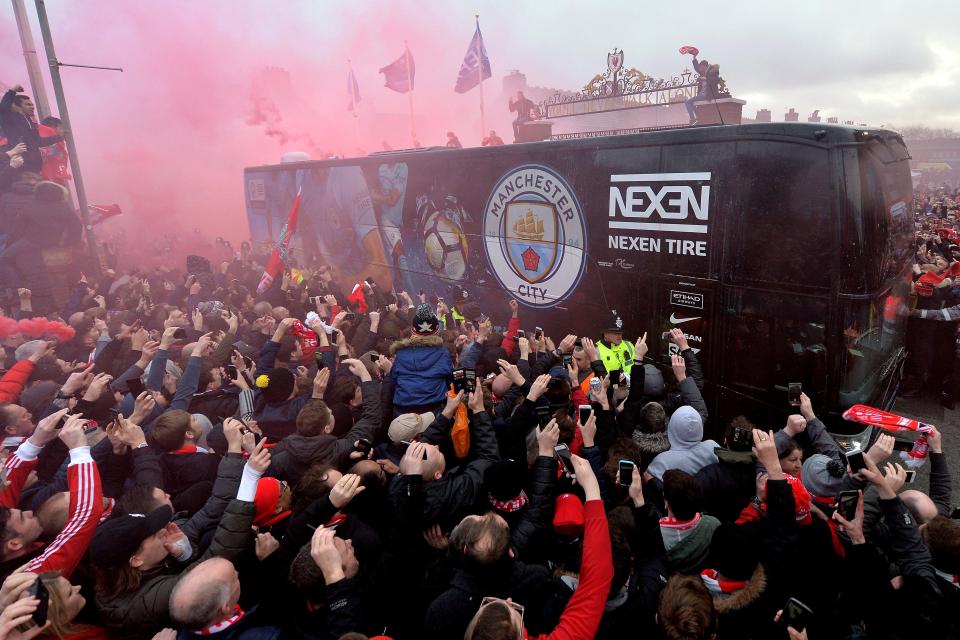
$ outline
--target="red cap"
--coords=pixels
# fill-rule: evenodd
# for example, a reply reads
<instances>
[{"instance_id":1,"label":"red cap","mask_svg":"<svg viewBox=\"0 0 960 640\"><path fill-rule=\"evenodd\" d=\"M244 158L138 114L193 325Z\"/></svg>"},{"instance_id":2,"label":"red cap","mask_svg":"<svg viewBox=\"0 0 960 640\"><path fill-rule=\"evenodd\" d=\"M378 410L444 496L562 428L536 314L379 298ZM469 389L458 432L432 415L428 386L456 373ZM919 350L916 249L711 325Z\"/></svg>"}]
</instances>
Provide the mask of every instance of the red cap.
<instances>
[{"instance_id":1,"label":"red cap","mask_svg":"<svg viewBox=\"0 0 960 640\"><path fill-rule=\"evenodd\" d=\"M278 520L277 516L284 515L275 513L281 492L281 484L276 478L268 477L263 477L258 481L254 502L256 510L253 524L257 526L269 526Z\"/></svg>"},{"instance_id":2,"label":"red cap","mask_svg":"<svg viewBox=\"0 0 960 640\"><path fill-rule=\"evenodd\" d=\"M553 523L554 532L559 535L572 538L582 534L585 520L584 506L578 497L573 494L566 493L558 496L555 501L555 509Z\"/></svg>"}]
</instances>

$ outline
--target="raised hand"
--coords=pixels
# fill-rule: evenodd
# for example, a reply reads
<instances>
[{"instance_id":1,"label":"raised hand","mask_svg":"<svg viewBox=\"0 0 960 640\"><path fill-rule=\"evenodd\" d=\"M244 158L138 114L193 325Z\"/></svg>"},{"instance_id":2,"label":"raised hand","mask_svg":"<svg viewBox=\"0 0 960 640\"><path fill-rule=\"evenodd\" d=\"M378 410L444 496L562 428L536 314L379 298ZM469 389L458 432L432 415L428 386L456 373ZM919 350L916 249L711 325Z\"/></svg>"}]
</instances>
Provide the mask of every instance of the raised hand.
<instances>
[{"instance_id":1,"label":"raised hand","mask_svg":"<svg viewBox=\"0 0 960 640\"><path fill-rule=\"evenodd\" d=\"M253 470L261 475L270 466L270 452L265 446L265 440L261 440L255 447L246 464Z\"/></svg>"},{"instance_id":2,"label":"raised hand","mask_svg":"<svg viewBox=\"0 0 960 640\"><path fill-rule=\"evenodd\" d=\"M453 418L457 409L462 402L465 391L461 390L452 396L448 395L446 398L446 403L442 413L445 416L449 419Z\"/></svg>"},{"instance_id":3,"label":"raised hand","mask_svg":"<svg viewBox=\"0 0 960 640\"><path fill-rule=\"evenodd\" d=\"M342 566L342 557L334 542L334 530L324 527L318 527L311 539L311 556L323 574L325 583L329 585L344 579L345 575Z\"/></svg>"},{"instance_id":4,"label":"raised hand","mask_svg":"<svg viewBox=\"0 0 960 640\"><path fill-rule=\"evenodd\" d=\"M534 381L526 397L532 402L536 402L544 394L548 387L551 378L550 374L542 374Z\"/></svg>"},{"instance_id":5,"label":"raised hand","mask_svg":"<svg viewBox=\"0 0 960 640\"><path fill-rule=\"evenodd\" d=\"M538 443L538 455L553 458L555 455L555 448L559 440L560 433L558 424L555 419L551 419L549 423L541 430L538 426L536 430L536 436Z\"/></svg>"},{"instance_id":6,"label":"raised hand","mask_svg":"<svg viewBox=\"0 0 960 640\"><path fill-rule=\"evenodd\" d=\"M571 459L574 469L576 477L576 481L583 489L587 501L600 499L600 493L598 481L589 462L585 459L577 455L571 454Z\"/></svg>"},{"instance_id":7,"label":"raised hand","mask_svg":"<svg viewBox=\"0 0 960 640\"><path fill-rule=\"evenodd\" d=\"M678 345L680 352L689 349L689 345L686 337L682 330L678 328L672 328L670 331L670 337L673 342Z\"/></svg>"},{"instance_id":8,"label":"raised hand","mask_svg":"<svg viewBox=\"0 0 960 640\"><path fill-rule=\"evenodd\" d=\"M521 386L523 385L525 381L517 366L504 359L498 359L497 362L501 372L504 376L511 380L514 385Z\"/></svg>"},{"instance_id":9,"label":"raised hand","mask_svg":"<svg viewBox=\"0 0 960 640\"><path fill-rule=\"evenodd\" d=\"M678 383L686 379L686 365L682 356L678 355L671 355L671 366Z\"/></svg>"},{"instance_id":10,"label":"raised hand","mask_svg":"<svg viewBox=\"0 0 960 640\"><path fill-rule=\"evenodd\" d=\"M590 415L585 424L580 424L578 425L582 434L584 447L590 447L594 446L597 429L595 412L591 411Z\"/></svg>"},{"instance_id":11,"label":"raised hand","mask_svg":"<svg viewBox=\"0 0 960 640\"><path fill-rule=\"evenodd\" d=\"M330 375L330 370L325 367L318 371L314 379L312 397L314 399L322 399L329 383Z\"/></svg>"},{"instance_id":12,"label":"raised hand","mask_svg":"<svg viewBox=\"0 0 960 640\"><path fill-rule=\"evenodd\" d=\"M90 402L94 402L98 400L104 390L110 383L113 379L113 377L106 373L101 373L93 377L83 397L83 399Z\"/></svg>"},{"instance_id":13,"label":"raised hand","mask_svg":"<svg viewBox=\"0 0 960 640\"><path fill-rule=\"evenodd\" d=\"M331 504L338 510L343 508L349 504L353 499L366 488L361 484L361 477L356 474L344 474L337 482L330 492L329 497Z\"/></svg>"},{"instance_id":14,"label":"raised hand","mask_svg":"<svg viewBox=\"0 0 960 640\"><path fill-rule=\"evenodd\" d=\"M634 354L633 355L634 359L639 360L643 360L650 348L647 344L647 332L644 330L642 337L641 335L633 345Z\"/></svg>"}]
</instances>

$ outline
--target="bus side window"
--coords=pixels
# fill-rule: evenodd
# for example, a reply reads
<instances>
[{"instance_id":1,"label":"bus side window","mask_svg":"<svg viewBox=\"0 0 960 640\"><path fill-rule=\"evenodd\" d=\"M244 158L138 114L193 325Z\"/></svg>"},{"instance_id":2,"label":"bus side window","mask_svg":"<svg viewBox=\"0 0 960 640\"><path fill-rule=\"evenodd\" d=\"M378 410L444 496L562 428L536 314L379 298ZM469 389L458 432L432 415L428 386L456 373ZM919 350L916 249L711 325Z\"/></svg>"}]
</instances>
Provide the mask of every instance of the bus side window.
<instances>
[{"instance_id":1,"label":"bus side window","mask_svg":"<svg viewBox=\"0 0 960 640\"><path fill-rule=\"evenodd\" d=\"M739 220L726 226L728 259L727 264L732 266L732 280L736 282L752 282L777 283L790 290L799 286L829 288L831 268L830 262L834 260L838 229L831 212L831 187L827 151L789 143L747 142L737 144L738 199L734 210L739 212Z\"/></svg>"},{"instance_id":2,"label":"bus side window","mask_svg":"<svg viewBox=\"0 0 960 640\"><path fill-rule=\"evenodd\" d=\"M729 345L730 357L726 359L727 369L723 376L725 383L746 392L774 393L784 388L791 382L801 382L810 395L826 389L826 353L823 320L827 315L824 301L814 298L805 298L744 290L729 291L725 322L726 328L725 344Z\"/></svg>"}]
</instances>

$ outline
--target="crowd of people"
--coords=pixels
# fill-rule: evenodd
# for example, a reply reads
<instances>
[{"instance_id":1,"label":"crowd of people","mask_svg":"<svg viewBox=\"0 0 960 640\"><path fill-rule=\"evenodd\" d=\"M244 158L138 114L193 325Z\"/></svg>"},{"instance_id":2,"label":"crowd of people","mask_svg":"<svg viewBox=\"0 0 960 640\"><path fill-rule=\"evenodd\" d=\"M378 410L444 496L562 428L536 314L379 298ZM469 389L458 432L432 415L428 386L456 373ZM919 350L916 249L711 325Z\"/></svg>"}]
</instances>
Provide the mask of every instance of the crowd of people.
<instances>
[{"instance_id":1,"label":"crowd of people","mask_svg":"<svg viewBox=\"0 0 960 640\"><path fill-rule=\"evenodd\" d=\"M506 299L500 308L483 308L461 292L397 292L340 280L335 265L305 265L286 272L258 295L266 257L245 242L238 252L221 239L206 258L192 254L181 268L118 264L77 280L65 303L34 297L20 262L0 253L7 296L2 304L0 410L4 459L0 500L0 638L321 638L553 639L958 638L960 521L951 517L951 482L941 432L929 432L929 486L908 485L890 435L875 435L855 473L806 396L782 424L752 424L742 415L717 425L701 395L704 373L682 330L670 332L677 352L666 371L651 363L645 330L612 313L591 336L549 336L537 330L537 315ZM956 265L948 237L918 230L917 288L941 304L917 317L954 327L960 314L947 304L952 289L928 281ZM26 175L13 147L0 214L30 217L30 204L11 214L4 197L39 198L47 183ZM931 210L945 226L956 199L930 193ZM41 239L19 238L19 252L34 251ZM703 439L708 419L721 439Z\"/></svg>"}]
</instances>

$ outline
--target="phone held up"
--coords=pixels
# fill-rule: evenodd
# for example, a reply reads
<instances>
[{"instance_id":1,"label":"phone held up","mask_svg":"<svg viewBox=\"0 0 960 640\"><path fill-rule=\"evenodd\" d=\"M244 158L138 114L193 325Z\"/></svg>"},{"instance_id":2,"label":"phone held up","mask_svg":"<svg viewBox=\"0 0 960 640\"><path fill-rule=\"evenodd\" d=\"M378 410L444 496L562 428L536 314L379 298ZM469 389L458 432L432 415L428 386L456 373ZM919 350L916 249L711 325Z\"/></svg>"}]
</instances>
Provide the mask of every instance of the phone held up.
<instances>
[{"instance_id":1,"label":"phone held up","mask_svg":"<svg viewBox=\"0 0 960 640\"><path fill-rule=\"evenodd\" d=\"M555 447L555 451L562 463L567 474L571 478L575 478L576 476L571 457L571 453L566 444L560 444Z\"/></svg>"},{"instance_id":2,"label":"phone held up","mask_svg":"<svg viewBox=\"0 0 960 640\"><path fill-rule=\"evenodd\" d=\"M47 621L49 604L49 595L48 591L40 579L38 578L28 587L26 592L29 597L34 597L39 600L39 604L29 620L17 626L18 631L25 633L36 627L41 627L45 625Z\"/></svg>"},{"instance_id":3,"label":"phone held up","mask_svg":"<svg viewBox=\"0 0 960 640\"><path fill-rule=\"evenodd\" d=\"M788 402L790 406L799 407L801 402L802 384L800 383L788 383Z\"/></svg>"},{"instance_id":4,"label":"phone held up","mask_svg":"<svg viewBox=\"0 0 960 640\"><path fill-rule=\"evenodd\" d=\"M852 521L856 515L856 511L859 499L858 491L854 490L847 490L840 493L837 498L836 508L842 517L848 521Z\"/></svg>"},{"instance_id":5,"label":"phone held up","mask_svg":"<svg viewBox=\"0 0 960 640\"><path fill-rule=\"evenodd\" d=\"M867 468L865 461L863 449L855 449L845 454L848 463L850 467L851 474L855 474L859 471Z\"/></svg>"},{"instance_id":6,"label":"phone held up","mask_svg":"<svg viewBox=\"0 0 960 640\"><path fill-rule=\"evenodd\" d=\"M635 464L633 461L621 459L618 464L619 484L622 486L627 487L632 484L633 474L633 469L635 468Z\"/></svg>"},{"instance_id":7,"label":"phone held up","mask_svg":"<svg viewBox=\"0 0 960 640\"><path fill-rule=\"evenodd\" d=\"M591 405L578 405L579 417L579 424L584 425L588 421L592 411Z\"/></svg>"},{"instance_id":8,"label":"phone held up","mask_svg":"<svg viewBox=\"0 0 960 640\"><path fill-rule=\"evenodd\" d=\"M780 624L786 627L791 627L796 630L802 632L808 625L813 616L812 610L803 603L795 598L790 597L784 607L780 619Z\"/></svg>"}]
</instances>

